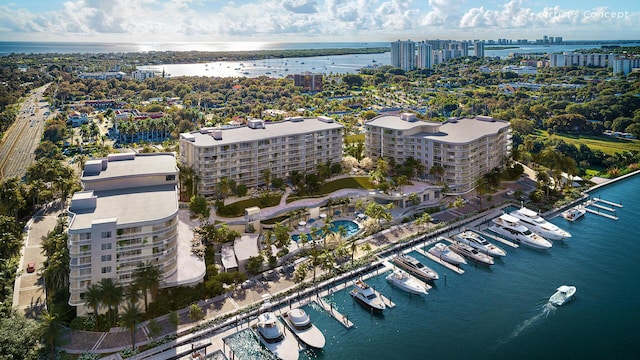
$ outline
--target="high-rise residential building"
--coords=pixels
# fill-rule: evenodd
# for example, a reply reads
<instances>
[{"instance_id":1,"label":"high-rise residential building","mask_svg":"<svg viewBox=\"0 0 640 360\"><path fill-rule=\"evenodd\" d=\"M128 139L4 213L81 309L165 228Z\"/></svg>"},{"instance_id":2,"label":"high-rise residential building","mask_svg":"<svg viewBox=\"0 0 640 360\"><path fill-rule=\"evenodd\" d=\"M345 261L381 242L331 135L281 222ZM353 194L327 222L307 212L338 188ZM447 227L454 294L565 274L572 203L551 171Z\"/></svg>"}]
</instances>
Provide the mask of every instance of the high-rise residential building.
<instances>
[{"instance_id":1,"label":"high-rise residential building","mask_svg":"<svg viewBox=\"0 0 640 360\"><path fill-rule=\"evenodd\" d=\"M433 55L432 46L425 42L419 42L416 47L417 49L417 67L421 69L431 69L433 65Z\"/></svg>"},{"instance_id":2,"label":"high-rise residential building","mask_svg":"<svg viewBox=\"0 0 640 360\"><path fill-rule=\"evenodd\" d=\"M561 44L563 42L563 38L561 37L555 37L555 39L554 43L557 44Z\"/></svg>"},{"instance_id":3,"label":"high-rise residential building","mask_svg":"<svg viewBox=\"0 0 640 360\"><path fill-rule=\"evenodd\" d=\"M96 284L105 278L113 279L116 283L125 287L134 282L133 274L139 266L156 265L160 271L160 287L197 284L203 280L206 270L204 261L191 253L191 243L192 233L179 233L177 180L178 172L174 155L169 153L145 154L126 153L122 154L111 154L107 158L90 160L85 163L81 179L84 190L74 193L69 209L68 242L70 261L69 289L70 293L69 304L77 307L78 315L88 312L83 296L90 284Z\"/></svg>"},{"instance_id":4,"label":"high-rise residential building","mask_svg":"<svg viewBox=\"0 0 640 360\"><path fill-rule=\"evenodd\" d=\"M416 69L416 59L415 44L412 40L402 41L399 40L391 43L391 65L402 69L406 71Z\"/></svg>"},{"instance_id":5,"label":"high-rise residential building","mask_svg":"<svg viewBox=\"0 0 640 360\"><path fill-rule=\"evenodd\" d=\"M512 141L511 128L509 122L483 116L477 116L473 118L453 118L443 123L432 123L417 119L415 114L404 113L399 116L389 115L380 115L365 123L365 155L375 160L379 158L392 159L397 163L403 163L408 157L412 157L425 165L426 174L418 174L426 177L434 166L443 171L431 171L432 180L446 184L451 193L462 194L475 188L476 180L496 167L502 166L505 159L511 156Z\"/></svg>"},{"instance_id":6,"label":"high-rise residential building","mask_svg":"<svg viewBox=\"0 0 640 360\"><path fill-rule=\"evenodd\" d=\"M318 74L306 73L304 74L294 74L293 77L294 82L294 86L298 86L302 87L304 91L317 92L322 91L323 87L323 74Z\"/></svg>"},{"instance_id":7,"label":"high-rise residential building","mask_svg":"<svg viewBox=\"0 0 640 360\"><path fill-rule=\"evenodd\" d=\"M231 128L203 128L198 131L180 134L180 162L193 169L199 180L197 184L197 193L204 196L216 193L223 178L233 181L238 185L245 185L250 188L262 185L265 171L269 172L272 177L286 179L293 171L304 172L316 172L318 164L340 163L342 159L343 133L343 125L335 122L329 117L320 116L316 118L293 117L277 122L267 123L259 119L250 119L247 126Z\"/></svg>"},{"instance_id":8,"label":"high-rise residential building","mask_svg":"<svg viewBox=\"0 0 640 360\"><path fill-rule=\"evenodd\" d=\"M483 58L484 56L484 43L481 41L475 41L474 44L474 54L476 57Z\"/></svg>"}]
</instances>

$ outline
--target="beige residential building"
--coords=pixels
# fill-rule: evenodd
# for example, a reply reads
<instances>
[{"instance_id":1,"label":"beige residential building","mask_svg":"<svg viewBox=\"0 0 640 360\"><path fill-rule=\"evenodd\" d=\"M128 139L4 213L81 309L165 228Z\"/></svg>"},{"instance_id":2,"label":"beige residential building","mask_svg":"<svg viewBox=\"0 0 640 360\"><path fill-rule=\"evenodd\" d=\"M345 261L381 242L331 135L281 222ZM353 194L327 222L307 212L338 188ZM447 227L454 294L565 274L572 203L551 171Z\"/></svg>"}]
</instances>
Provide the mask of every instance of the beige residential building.
<instances>
[{"instance_id":1,"label":"beige residential building","mask_svg":"<svg viewBox=\"0 0 640 360\"><path fill-rule=\"evenodd\" d=\"M180 162L194 170L199 180L197 190L200 195L210 195L215 193L222 178L233 180L238 185L243 184L250 188L262 185L264 170L270 170L271 176L285 179L294 170L301 172L315 172L319 164L328 163L340 163L342 158L343 126L330 118L321 116L316 118L304 118L300 117L288 118L284 121L268 123L258 119L250 119L247 126L228 128L206 128L193 132L180 134Z\"/></svg>"},{"instance_id":2,"label":"beige residential building","mask_svg":"<svg viewBox=\"0 0 640 360\"><path fill-rule=\"evenodd\" d=\"M177 179L178 173L175 156L171 153L149 154L110 154L107 158L86 161L81 179L85 190L74 193L69 210L68 244L70 255L70 305L78 307L78 313L83 314L88 310L84 305L83 294L91 284L97 283L104 278L111 278L120 285L127 287L133 280L133 273L139 266L149 263L159 267L161 275L161 287L198 284L205 277L205 262L191 253L190 238L193 234L179 234Z\"/></svg>"},{"instance_id":3,"label":"beige residential building","mask_svg":"<svg viewBox=\"0 0 640 360\"><path fill-rule=\"evenodd\" d=\"M511 128L508 122L482 116L471 118L452 118L443 123L432 123L419 120L414 114L404 113L399 116L393 115L380 115L365 123L365 151L367 156L375 160L382 157L388 160L393 159L398 163L404 162L406 158L412 157L420 161L425 165L426 173L421 175L426 176L434 165L443 168L443 174L434 174L427 176L436 182L447 184L450 193L459 194L467 192L474 188L477 179L496 167L503 165L505 159L511 156L512 139Z\"/></svg>"}]
</instances>

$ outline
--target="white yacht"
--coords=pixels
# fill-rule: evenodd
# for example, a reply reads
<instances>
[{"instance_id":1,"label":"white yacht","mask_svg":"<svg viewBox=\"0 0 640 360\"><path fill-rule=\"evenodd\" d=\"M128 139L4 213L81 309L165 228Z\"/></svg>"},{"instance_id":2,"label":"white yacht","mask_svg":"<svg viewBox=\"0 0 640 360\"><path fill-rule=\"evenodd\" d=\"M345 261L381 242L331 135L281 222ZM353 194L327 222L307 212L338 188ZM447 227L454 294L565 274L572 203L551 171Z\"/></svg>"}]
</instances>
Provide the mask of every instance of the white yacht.
<instances>
[{"instance_id":1,"label":"white yacht","mask_svg":"<svg viewBox=\"0 0 640 360\"><path fill-rule=\"evenodd\" d=\"M386 307L385 303L382 300L375 292L372 288L361 280L356 280L354 289L350 291L350 295L367 308L382 312Z\"/></svg>"},{"instance_id":2,"label":"white yacht","mask_svg":"<svg viewBox=\"0 0 640 360\"><path fill-rule=\"evenodd\" d=\"M550 240L563 240L571 237L571 234L546 220L536 212L525 207L522 207L510 213L511 215L519 219L520 223L532 231Z\"/></svg>"},{"instance_id":3,"label":"white yacht","mask_svg":"<svg viewBox=\"0 0 640 360\"><path fill-rule=\"evenodd\" d=\"M402 290L403 290L412 294L424 295L428 295L427 289L423 283L409 274L402 270L397 269L385 277L388 282Z\"/></svg>"},{"instance_id":4,"label":"white yacht","mask_svg":"<svg viewBox=\"0 0 640 360\"><path fill-rule=\"evenodd\" d=\"M433 270L420 262L416 259L409 255L404 254L394 257L392 260L393 263L419 279L425 281L433 281L439 279L438 273Z\"/></svg>"},{"instance_id":5,"label":"white yacht","mask_svg":"<svg viewBox=\"0 0 640 360\"><path fill-rule=\"evenodd\" d=\"M468 258L473 261L477 263L481 263L487 265L494 265L494 259L490 256L477 250L477 249L467 244L458 242L454 244L450 245L450 249L456 253Z\"/></svg>"},{"instance_id":6,"label":"white yacht","mask_svg":"<svg viewBox=\"0 0 640 360\"><path fill-rule=\"evenodd\" d=\"M534 233L526 227L521 224L519 219L509 214L504 214L496 218L492 219L492 221L495 225L489 228L491 230L499 234L514 240L519 243L521 243L537 249L547 249L552 247L552 243L541 236Z\"/></svg>"},{"instance_id":7,"label":"white yacht","mask_svg":"<svg viewBox=\"0 0 640 360\"><path fill-rule=\"evenodd\" d=\"M455 235L454 238L457 242L463 243L469 245L473 247L479 251L493 257L499 257L506 256L506 251L503 249L491 243L482 236L473 231L467 230Z\"/></svg>"},{"instance_id":8,"label":"white yacht","mask_svg":"<svg viewBox=\"0 0 640 360\"><path fill-rule=\"evenodd\" d=\"M264 312L258 316L257 333L260 340L263 345L279 359L286 360L296 360L299 356L299 350L297 340L291 336L286 336L284 330L283 326L272 312Z\"/></svg>"},{"instance_id":9,"label":"white yacht","mask_svg":"<svg viewBox=\"0 0 640 360\"><path fill-rule=\"evenodd\" d=\"M567 220L572 222L577 220L585 215L586 211L582 206L578 206L567 210L563 212L562 213L563 218Z\"/></svg>"},{"instance_id":10,"label":"white yacht","mask_svg":"<svg viewBox=\"0 0 640 360\"><path fill-rule=\"evenodd\" d=\"M556 289L558 290L550 297L549 302L550 303L556 306L560 306L564 304L571 299L574 295L576 291L576 286L571 286L563 285Z\"/></svg>"},{"instance_id":11,"label":"white yacht","mask_svg":"<svg viewBox=\"0 0 640 360\"><path fill-rule=\"evenodd\" d=\"M323 334L311 321L307 313L303 310L299 308L295 308L286 312L283 316L284 322L301 341L308 346L317 349L322 349L325 345L325 338Z\"/></svg>"},{"instance_id":12,"label":"white yacht","mask_svg":"<svg viewBox=\"0 0 640 360\"><path fill-rule=\"evenodd\" d=\"M453 251L446 245L444 243L438 242L433 247L428 250L429 253L437 257L442 260L455 265L466 264L465 259L460 255Z\"/></svg>"}]
</instances>

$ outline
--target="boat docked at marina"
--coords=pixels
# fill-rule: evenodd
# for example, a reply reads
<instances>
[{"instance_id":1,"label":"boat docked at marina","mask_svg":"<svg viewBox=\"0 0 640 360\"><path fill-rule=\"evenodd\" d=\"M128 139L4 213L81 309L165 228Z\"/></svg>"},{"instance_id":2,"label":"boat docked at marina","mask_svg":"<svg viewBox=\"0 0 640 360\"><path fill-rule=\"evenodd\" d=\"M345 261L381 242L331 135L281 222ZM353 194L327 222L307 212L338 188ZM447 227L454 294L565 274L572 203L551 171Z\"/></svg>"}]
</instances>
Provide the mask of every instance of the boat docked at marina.
<instances>
[{"instance_id":1,"label":"boat docked at marina","mask_svg":"<svg viewBox=\"0 0 640 360\"><path fill-rule=\"evenodd\" d=\"M536 212L523 206L509 214L520 220L520 223L532 231L547 239L554 240L563 240L571 237L571 234L546 220Z\"/></svg>"},{"instance_id":2,"label":"boat docked at marina","mask_svg":"<svg viewBox=\"0 0 640 360\"><path fill-rule=\"evenodd\" d=\"M437 272L423 264L413 257L406 254L395 256L392 260L393 263L419 279L425 281L433 281L439 279L439 276Z\"/></svg>"},{"instance_id":3,"label":"boat docked at marina","mask_svg":"<svg viewBox=\"0 0 640 360\"><path fill-rule=\"evenodd\" d=\"M536 249L548 249L552 247L552 243L541 236L533 232L523 225L521 224L519 219L509 214L504 214L491 220L495 225L489 228L489 229L496 233L514 240L518 243L521 243Z\"/></svg>"},{"instance_id":4,"label":"boat docked at marina","mask_svg":"<svg viewBox=\"0 0 640 360\"><path fill-rule=\"evenodd\" d=\"M428 295L427 289L422 282L412 276L406 272L397 268L393 272L386 276L386 280L391 284L402 290L403 290L412 294L423 295Z\"/></svg>"},{"instance_id":5,"label":"boat docked at marina","mask_svg":"<svg viewBox=\"0 0 640 360\"><path fill-rule=\"evenodd\" d=\"M556 292L550 297L549 302L550 303L556 306L560 306L564 304L571 299L575 294L576 290L577 290L575 286L561 285L563 286L558 287Z\"/></svg>"},{"instance_id":6,"label":"boat docked at marina","mask_svg":"<svg viewBox=\"0 0 640 360\"><path fill-rule=\"evenodd\" d=\"M456 253L469 259L477 263L481 263L487 265L494 265L494 259L490 256L477 250L477 249L469 245L464 243L457 242L449 246L450 249Z\"/></svg>"},{"instance_id":7,"label":"boat docked at marina","mask_svg":"<svg viewBox=\"0 0 640 360\"><path fill-rule=\"evenodd\" d=\"M467 230L455 235L453 238L456 242L467 244L481 252L493 257L499 257L506 256L506 251L503 249L491 243L482 236L474 231Z\"/></svg>"},{"instance_id":8,"label":"boat docked at marina","mask_svg":"<svg viewBox=\"0 0 640 360\"><path fill-rule=\"evenodd\" d=\"M462 256L455 252L451 250L448 246L443 243L437 242L433 247L428 250L428 252L442 260L455 265L466 264L465 260Z\"/></svg>"},{"instance_id":9,"label":"boat docked at marina","mask_svg":"<svg viewBox=\"0 0 640 360\"><path fill-rule=\"evenodd\" d=\"M325 345L326 340L323 333L312 323L310 318L304 310L299 308L295 308L286 312L283 316L284 322L300 341L310 347L317 349L322 349Z\"/></svg>"},{"instance_id":10,"label":"boat docked at marina","mask_svg":"<svg viewBox=\"0 0 640 360\"><path fill-rule=\"evenodd\" d=\"M563 218L567 220L572 222L575 221L584 216L587 211L581 206L571 208L562 212L562 214Z\"/></svg>"},{"instance_id":11,"label":"boat docked at marina","mask_svg":"<svg viewBox=\"0 0 640 360\"><path fill-rule=\"evenodd\" d=\"M271 312L264 312L258 316L258 323L256 327L256 331L261 343L272 353L279 359L286 360L295 360L299 358L299 350L297 340L291 336L286 336L283 325L278 321L275 315Z\"/></svg>"},{"instance_id":12,"label":"boat docked at marina","mask_svg":"<svg viewBox=\"0 0 640 360\"><path fill-rule=\"evenodd\" d=\"M355 287L350 291L350 295L360 303L364 306L375 311L381 312L387 307L383 301L376 293L373 289L362 280L359 279L354 282Z\"/></svg>"}]
</instances>

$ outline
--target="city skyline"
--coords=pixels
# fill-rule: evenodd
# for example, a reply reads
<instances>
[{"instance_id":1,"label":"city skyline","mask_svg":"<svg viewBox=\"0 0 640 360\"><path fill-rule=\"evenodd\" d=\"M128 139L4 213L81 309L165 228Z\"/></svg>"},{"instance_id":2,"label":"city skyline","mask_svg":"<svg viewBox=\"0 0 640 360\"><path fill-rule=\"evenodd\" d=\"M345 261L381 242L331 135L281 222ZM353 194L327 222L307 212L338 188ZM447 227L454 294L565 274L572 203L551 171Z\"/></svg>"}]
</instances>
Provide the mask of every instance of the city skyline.
<instances>
[{"instance_id":1,"label":"city skyline","mask_svg":"<svg viewBox=\"0 0 640 360\"><path fill-rule=\"evenodd\" d=\"M214 1L200 0L152 0L107 2L96 0L24 0L20 2L0 2L0 41L66 41L109 42L225 42L238 41L273 42L394 41L400 39L418 40L441 38L458 40L469 39L483 40L503 38L534 40L543 36L561 36L566 40L627 40L640 39L640 32L636 25L640 19L640 3L627 3L608 6L600 1L539 1L521 0L474 2L470 1L455 2L440 0L398 2L393 0L362 0L357 2L340 0L284 0L276 2L265 0Z\"/></svg>"}]
</instances>

